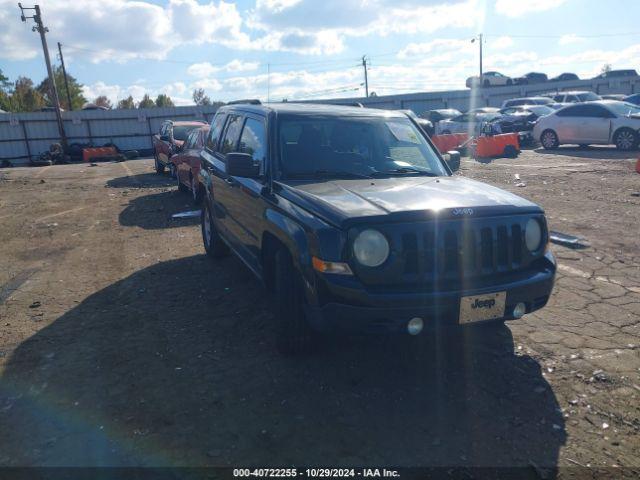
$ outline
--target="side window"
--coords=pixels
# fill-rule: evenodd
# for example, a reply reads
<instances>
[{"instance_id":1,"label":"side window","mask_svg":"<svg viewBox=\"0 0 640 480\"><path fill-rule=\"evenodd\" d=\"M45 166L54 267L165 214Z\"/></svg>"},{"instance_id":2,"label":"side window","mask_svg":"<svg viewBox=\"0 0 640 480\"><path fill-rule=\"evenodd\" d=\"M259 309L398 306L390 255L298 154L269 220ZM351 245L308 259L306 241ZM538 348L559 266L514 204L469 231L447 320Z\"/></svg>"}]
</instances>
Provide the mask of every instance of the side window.
<instances>
[{"instance_id":1,"label":"side window","mask_svg":"<svg viewBox=\"0 0 640 480\"><path fill-rule=\"evenodd\" d=\"M584 111L584 105L577 105L575 106L567 107L559 111L558 111L557 115L561 117L581 117L585 116Z\"/></svg>"},{"instance_id":2,"label":"side window","mask_svg":"<svg viewBox=\"0 0 640 480\"><path fill-rule=\"evenodd\" d=\"M198 134L199 136L199 131L198 129L194 129L189 135L185 143L184 149L186 150L195 148L197 139Z\"/></svg>"},{"instance_id":3,"label":"side window","mask_svg":"<svg viewBox=\"0 0 640 480\"><path fill-rule=\"evenodd\" d=\"M239 137L242 126L242 122L243 118L238 115L230 115L221 144L219 149L221 153L226 155L227 153L235 151L236 147Z\"/></svg>"},{"instance_id":4,"label":"side window","mask_svg":"<svg viewBox=\"0 0 640 480\"><path fill-rule=\"evenodd\" d=\"M580 101L579 98L573 95L568 95L570 96L567 96L566 102L573 103L577 103Z\"/></svg>"},{"instance_id":5,"label":"side window","mask_svg":"<svg viewBox=\"0 0 640 480\"><path fill-rule=\"evenodd\" d=\"M246 122L240 139L239 150L241 152L251 154L254 162L264 164L266 156L266 136L265 127L263 122L249 117Z\"/></svg>"},{"instance_id":6,"label":"side window","mask_svg":"<svg viewBox=\"0 0 640 480\"><path fill-rule=\"evenodd\" d=\"M592 117L597 118L611 118L615 116L605 108L601 106L597 105L585 105L584 108L585 112L584 116Z\"/></svg>"},{"instance_id":7,"label":"side window","mask_svg":"<svg viewBox=\"0 0 640 480\"><path fill-rule=\"evenodd\" d=\"M553 98L554 101L557 102L563 102L564 100L564 95L555 95Z\"/></svg>"},{"instance_id":8,"label":"side window","mask_svg":"<svg viewBox=\"0 0 640 480\"><path fill-rule=\"evenodd\" d=\"M208 135L206 141L206 148L212 152L214 152L218 149L219 145L220 136L227 116L226 114L218 114L214 118Z\"/></svg>"}]
</instances>

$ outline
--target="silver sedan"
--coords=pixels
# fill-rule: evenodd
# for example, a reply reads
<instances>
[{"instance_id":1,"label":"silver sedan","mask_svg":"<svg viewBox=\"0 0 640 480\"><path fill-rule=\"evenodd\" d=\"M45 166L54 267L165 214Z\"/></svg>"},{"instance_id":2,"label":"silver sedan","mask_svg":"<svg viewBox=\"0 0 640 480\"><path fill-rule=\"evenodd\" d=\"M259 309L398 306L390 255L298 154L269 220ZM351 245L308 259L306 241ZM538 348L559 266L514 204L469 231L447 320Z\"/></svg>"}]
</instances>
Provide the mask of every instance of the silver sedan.
<instances>
[{"instance_id":1,"label":"silver sedan","mask_svg":"<svg viewBox=\"0 0 640 480\"><path fill-rule=\"evenodd\" d=\"M539 140L545 149L554 149L563 144L576 144L583 146L592 144L603 145L615 144L618 149L626 151L636 149L640 141L640 107L629 103L609 100L602 100L577 104L564 107L550 114L540 118L535 125L533 131L534 138Z\"/></svg>"}]
</instances>

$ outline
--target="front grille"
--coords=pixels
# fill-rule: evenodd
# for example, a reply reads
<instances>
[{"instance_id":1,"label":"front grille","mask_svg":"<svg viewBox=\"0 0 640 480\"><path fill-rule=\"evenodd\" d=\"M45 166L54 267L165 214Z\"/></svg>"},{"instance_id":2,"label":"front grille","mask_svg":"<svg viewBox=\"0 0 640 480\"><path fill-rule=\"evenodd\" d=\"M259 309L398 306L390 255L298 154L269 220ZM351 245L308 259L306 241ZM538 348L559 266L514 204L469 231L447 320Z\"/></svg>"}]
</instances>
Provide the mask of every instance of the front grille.
<instances>
[{"instance_id":1,"label":"front grille","mask_svg":"<svg viewBox=\"0 0 640 480\"><path fill-rule=\"evenodd\" d=\"M526 250L524 243L524 228L529 216L521 217L500 217L446 220L408 224L394 224L380 228L390 240L392 247L392 256L384 266L373 269L357 268L360 278L368 284L373 285L440 283L442 285L470 281L499 274L505 274L526 268L535 258Z\"/></svg>"}]
</instances>

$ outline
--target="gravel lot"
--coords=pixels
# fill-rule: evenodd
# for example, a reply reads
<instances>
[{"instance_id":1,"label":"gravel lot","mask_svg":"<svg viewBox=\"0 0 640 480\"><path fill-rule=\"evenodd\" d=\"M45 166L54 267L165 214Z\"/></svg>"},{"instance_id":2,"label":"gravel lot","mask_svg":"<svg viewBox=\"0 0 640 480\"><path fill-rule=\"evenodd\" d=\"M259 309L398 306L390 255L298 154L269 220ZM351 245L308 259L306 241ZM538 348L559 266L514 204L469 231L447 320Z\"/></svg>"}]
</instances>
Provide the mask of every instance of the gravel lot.
<instances>
[{"instance_id":1,"label":"gravel lot","mask_svg":"<svg viewBox=\"0 0 640 480\"><path fill-rule=\"evenodd\" d=\"M282 358L275 350L265 295L250 273L233 256L214 263L203 255L198 219L171 220L172 213L193 209L187 195L179 194L172 180L152 174L152 160L0 170L0 433L0 465L169 465L328 465L457 465L526 466L531 478L544 477L546 466L640 466L640 176L634 170L635 158L603 147L582 150L524 151L517 160L500 159L485 163L463 160L462 174L505 188L539 203L546 209L551 229L584 237L589 246L577 250L553 245L560 264L555 291L548 307L496 331L470 327L462 337L408 342L406 338L329 338L316 354L296 359Z\"/></svg>"}]
</instances>

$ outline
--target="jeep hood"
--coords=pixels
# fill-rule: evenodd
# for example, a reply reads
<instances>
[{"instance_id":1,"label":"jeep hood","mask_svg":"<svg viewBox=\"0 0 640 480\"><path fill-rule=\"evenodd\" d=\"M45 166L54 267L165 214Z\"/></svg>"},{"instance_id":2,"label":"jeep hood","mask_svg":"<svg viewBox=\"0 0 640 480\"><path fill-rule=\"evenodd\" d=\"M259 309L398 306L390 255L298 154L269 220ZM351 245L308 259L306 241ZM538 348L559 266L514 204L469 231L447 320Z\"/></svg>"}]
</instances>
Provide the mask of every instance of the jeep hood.
<instances>
[{"instance_id":1,"label":"jeep hood","mask_svg":"<svg viewBox=\"0 0 640 480\"><path fill-rule=\"evenodd\" d=\"M468 215L478 216L536 212L541 213L542 209L534 203L501 189L483 183L458 176L446 177L428 177L416 176L363 180L290 181L279 183L282 187L281 195L303 208L333 224L342 227L364 220L369 222L378 220L371 217L384 217L384 221L405 221L418 220L433 217L454 217Z\"/></svg>"}]
</instances>

